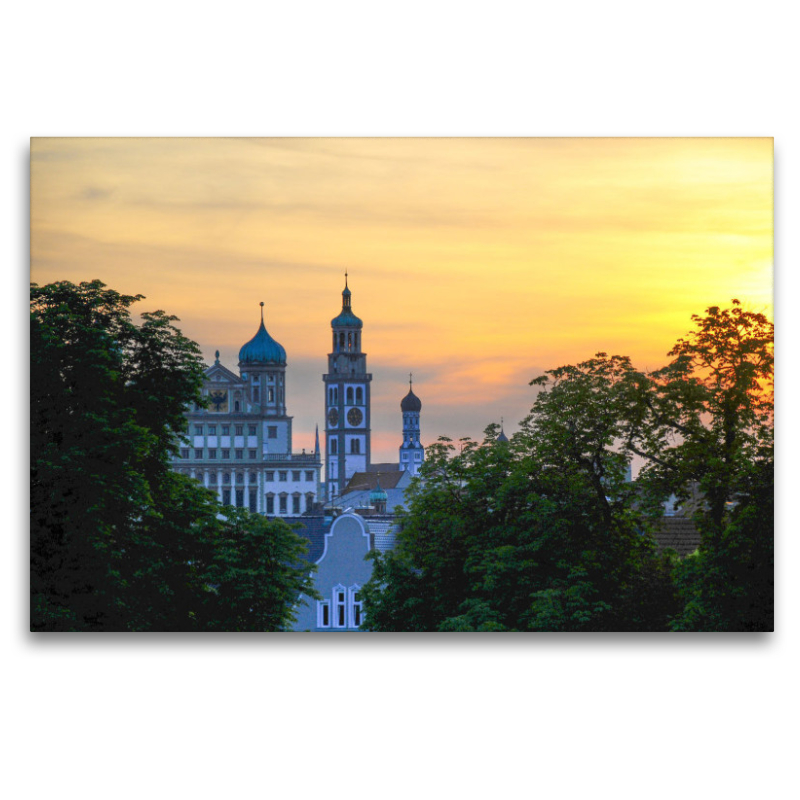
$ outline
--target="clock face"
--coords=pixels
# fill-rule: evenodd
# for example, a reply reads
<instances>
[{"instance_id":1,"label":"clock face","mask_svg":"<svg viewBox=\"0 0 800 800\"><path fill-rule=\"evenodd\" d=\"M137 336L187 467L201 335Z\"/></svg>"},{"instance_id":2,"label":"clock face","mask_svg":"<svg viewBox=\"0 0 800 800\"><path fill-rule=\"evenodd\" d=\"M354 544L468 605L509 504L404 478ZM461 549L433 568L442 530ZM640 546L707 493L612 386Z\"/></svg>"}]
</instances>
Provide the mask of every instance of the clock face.
<instances>
[{"instance_id":1,"label":"clock face","mask_svg":"<svg viewBox=\"0 0 800 800\"><path fill-rule=\"evenodd\" d=\"M338 424L339 417L337 409L330 409L328 416L328 421L331 427L336 427Z\"/></svg>"},{"instance_id":2,"label":"clock face","mask_svg":"<svg viewBox=\"0 0 800 800\"><path fill-rule=\"evenodd\" d=\"M351 408L347 415L347 420L351 426L357 426L361 423L363 416L361 411L357 408Z\"/></svg>"},{"instance_id":3,"label":"clock face","mask_svg":"<svg viewBox=\"0 0 800 800\"><path fill-rule=\"evenodd\" d=\"M227 411L228 405L228 396L227 391L213 391L209 393L209 397L213 410L217 412Z\"/></svg>"}]
</instances>

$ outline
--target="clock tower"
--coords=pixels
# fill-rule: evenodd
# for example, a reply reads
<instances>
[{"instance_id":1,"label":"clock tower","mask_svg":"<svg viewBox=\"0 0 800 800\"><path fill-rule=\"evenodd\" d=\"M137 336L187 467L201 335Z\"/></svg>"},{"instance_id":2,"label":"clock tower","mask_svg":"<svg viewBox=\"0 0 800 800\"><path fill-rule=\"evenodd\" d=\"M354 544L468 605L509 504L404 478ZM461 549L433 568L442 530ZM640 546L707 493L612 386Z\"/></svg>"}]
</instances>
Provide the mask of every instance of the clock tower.
<instances>
[{"instance_id":1,"label":"clock tower","mask_svg":"<svg viewBox=\"0 0 800 800\"><path fill-rule=\"evenodd\" d=\"M352 312L351 293L347 285L347 272L345 286L342 295L342 309L340 314L332 320L332 351L328 356L328 372L324 375L326 423L325 432L325 463L328 501L338 497L349 479L356 471L365 472L370 464L370 384L373 376L366 371L366 355L362 350L362 321Z\"/></svg>"}]
</instances>

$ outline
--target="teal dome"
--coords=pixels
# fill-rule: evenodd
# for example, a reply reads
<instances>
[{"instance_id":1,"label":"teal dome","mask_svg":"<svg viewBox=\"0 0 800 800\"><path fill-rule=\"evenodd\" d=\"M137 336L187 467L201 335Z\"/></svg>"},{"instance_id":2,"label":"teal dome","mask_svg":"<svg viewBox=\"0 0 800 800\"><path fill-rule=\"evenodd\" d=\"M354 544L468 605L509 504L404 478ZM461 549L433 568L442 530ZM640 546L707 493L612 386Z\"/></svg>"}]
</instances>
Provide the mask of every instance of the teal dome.
<instances>
[{"instance_id":1,"label":"teal dome","mask_svg":"<svg viewBox=\"0 0 800 800\"><path fill-rule=\"evenodd\" d=\"M240 349L239 356L240 363L253 364L273 364L286 366L286 353L283 347L268 334L262 318L260 326L255 336Z\"/></svg>"},{"instance_id":2,"label":"teal dome","mask_svg":"<svg viewBox=\"0 0 800 800\"><path fill-rule=\"evenodd\" d=\"M362 320L357 317L353 312L351 306L351 292L347 286L347 282L342 294L343 302L341 313L331 321L332 328L356 328L361 329L363 326Z\"/></svg>"},{"instance_id":3,"label":"teal dome","mask_svg":"<svg viewBox=\"0 0 800 800\"><path fill-rule=\"evenodd\" d=\"M374 505L379 502L384 502L388 501L388 495L386 491L380 486L379 480L378 480L375 488L370 493L369 497L370 503Z\"/></svg>"}]
</instances>

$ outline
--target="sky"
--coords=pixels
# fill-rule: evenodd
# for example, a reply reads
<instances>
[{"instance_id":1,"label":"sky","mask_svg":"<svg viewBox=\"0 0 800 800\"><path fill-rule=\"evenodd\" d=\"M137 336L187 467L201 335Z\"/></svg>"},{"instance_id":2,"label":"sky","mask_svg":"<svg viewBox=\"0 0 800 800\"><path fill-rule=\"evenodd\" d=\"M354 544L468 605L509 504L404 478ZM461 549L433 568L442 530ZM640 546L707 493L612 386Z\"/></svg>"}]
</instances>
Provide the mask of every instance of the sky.
<instances>
[{"instance_id":1,"label":"sky","mask_svg":"<svg viewBox=\"0 0 800 800\"><path fill-rule=\"evenodd\" d=\"M409 371L422 404L421 439L427 445L439 436L480 438L486 425L502 420L511 435L535 400L530 381L548 369L587 359L598 351L628 355L639 369L662 367L674 342L692 328L691 315L738 298L746 308L773 316L773 142L772 138L595 138L281 139L35 138L31 140L31 280L36 282L101 280L120 293L146 295L135 311L162 309L179 317L182 332L199 343L208 364L219 348L222 362L236 372L239 348L257 332L263 300L267 330L287 351L287 407L294 420L294 450L312 447L315 423L324 429L323 384L330 344L330 320L339 313L346 270L355 313L364 321L363 346L372 375L372 460L396 462L401 436L400 401L407 392Z\"/></svg>"}]
</instances>

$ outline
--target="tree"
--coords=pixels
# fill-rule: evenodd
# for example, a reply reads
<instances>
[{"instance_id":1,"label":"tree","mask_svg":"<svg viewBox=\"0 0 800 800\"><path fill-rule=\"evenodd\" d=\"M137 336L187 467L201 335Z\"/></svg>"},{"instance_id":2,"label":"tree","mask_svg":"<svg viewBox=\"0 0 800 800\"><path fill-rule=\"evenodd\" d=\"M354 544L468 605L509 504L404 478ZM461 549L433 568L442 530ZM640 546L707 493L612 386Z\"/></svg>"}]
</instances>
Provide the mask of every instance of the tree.
<instances>
[{"instance_id":1,"label":"tree","mask_svg":"<svg viewBox=\"0 0 800 800\"><path fill-rule=\"evenodd\" d=\"M292 531L243 516L225 517L212 495L190 478L172 472L169 462L185 429L185 407L202 401L203 366L198 347L171 324L177 319L160 311L142 314L140 326L131 321L129 308L143 297L122 295L95 281L74 285L65 281L31 289L31 543L31 630L199 630L220 628L221 596L232 598L243 587L227 585L235 565L261 574L252 614L239 610L236 627L265 623L279 629L290 617L294 599L306 586L294 567L301 543ZM263 560L257 566L246 562L256 551ZM259 538L274 537L259 550L253 542ZM221 560L230 566L229 572L220 574Z\"/></svg>"},{"instance_id":2,"label":"tree","mask_svg":"<svg viewBox=\"0 0 800 800\"><path fill-rule=\"evenodd\" d=\"M709 307L704 316L693 315L696 327L669 352L674 361L651 375L639 440L630 442L630 449L648 459L641 480L663 494L670 491L685 498L691 486L697 486L704 501L696 516L703 537L699 553L682 564L677 576L685 611L674 620L673 627L680 630L772 630L773 622L774 325L762 314L743 310L738 300L733 300L730 308Z\"/></svg>"},{"instance_id":3,"label":"tree","mask_svg":"<svg viewBox=\"0 0 800 800\"><path fill-rule=\"evenodd\" d=\"M636 371L628 358L600 353L588 361L551 370L531 383L540 389L532 409L509 444L496 442L496 426L488 428L482 445L463 439L459 450L446 438L429 450L421 481L412 485L408 510L395 552L375 556L373 577L364 590L367 627L376 630L761 630L772 628L772 440L772 324L762 315L746 311L734 300L732 309L709 308L703 317L693 316L697 329L676 343L668 366L649 374ZM696 486L705 500L696 518L703 537L699 553L679 563L675 554L658 554L650 532L668 494L686 498ZM631 456L643 456L647 463L635 485L625 478Z\"/></svg>"}]
</instances>

